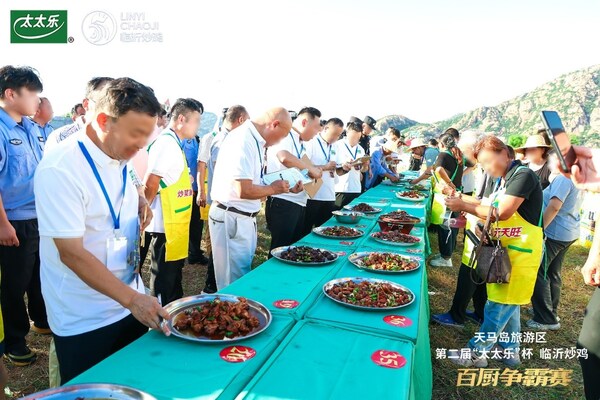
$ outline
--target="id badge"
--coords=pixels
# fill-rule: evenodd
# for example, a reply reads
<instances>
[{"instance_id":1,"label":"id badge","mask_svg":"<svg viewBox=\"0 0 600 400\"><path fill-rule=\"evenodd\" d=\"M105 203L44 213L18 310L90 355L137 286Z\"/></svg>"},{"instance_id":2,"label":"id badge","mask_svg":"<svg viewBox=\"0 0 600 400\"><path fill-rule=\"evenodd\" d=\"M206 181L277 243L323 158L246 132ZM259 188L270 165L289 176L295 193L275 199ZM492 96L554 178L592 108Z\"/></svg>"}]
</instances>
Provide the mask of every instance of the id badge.
<instances>
[{"instance_id":1,"label":"id badge","mask_svg":"<svg viewBox=\"0 0 600 400\"><path fill-rule=\"evenodd\" d=\"M109 270L114 271L121 271L127 269L128 262L127 243L128 242L126 237L119 237L115 236L107 239L107 256L106 265Z\"/></svg>"}]
</instances>

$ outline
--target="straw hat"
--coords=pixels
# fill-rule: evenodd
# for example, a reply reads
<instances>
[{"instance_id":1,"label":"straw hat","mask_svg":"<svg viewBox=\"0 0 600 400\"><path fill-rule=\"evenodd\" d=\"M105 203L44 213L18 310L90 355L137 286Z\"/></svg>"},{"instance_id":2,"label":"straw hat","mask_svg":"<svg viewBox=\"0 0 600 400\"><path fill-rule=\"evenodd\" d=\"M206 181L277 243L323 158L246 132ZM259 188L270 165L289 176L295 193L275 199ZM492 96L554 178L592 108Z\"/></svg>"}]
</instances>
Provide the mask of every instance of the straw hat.
<instances>
[{"instance_id":1,"label":"straw hat","mask_svg":"<svg viewBox=\"0 0 600 400\"><path fill-rule=\"evenodd\" d=\"M423 140L422 138L415 138L414 140L413 138L408 147L409 150L411 150L418 147L426 147L427 145Z\"/></svg>"},{"instance_id":2,"label":"straw hat","mask_svg":"<svg viewBox=\"0 0 600 400\"><path fill-rule=\"evenodd\" d=\"M529 148L549 148L552 146L547 145L545 140L543 136L541 135L533 135L528 137L526 143L521 147L515 149L515 151L520 152L524 152Z\"/></svg>"},{"instance_id":3,"label":"straw hat","mask_svg":"<svg viewBox=\"0 0 600 400\"><path fill-rule=\"evenodd\" d=\"M398 146L397 142L389 140L383 145L383 149L384 149L393 153L394 153L398 152Z\"/></svg>"}]
</instances>

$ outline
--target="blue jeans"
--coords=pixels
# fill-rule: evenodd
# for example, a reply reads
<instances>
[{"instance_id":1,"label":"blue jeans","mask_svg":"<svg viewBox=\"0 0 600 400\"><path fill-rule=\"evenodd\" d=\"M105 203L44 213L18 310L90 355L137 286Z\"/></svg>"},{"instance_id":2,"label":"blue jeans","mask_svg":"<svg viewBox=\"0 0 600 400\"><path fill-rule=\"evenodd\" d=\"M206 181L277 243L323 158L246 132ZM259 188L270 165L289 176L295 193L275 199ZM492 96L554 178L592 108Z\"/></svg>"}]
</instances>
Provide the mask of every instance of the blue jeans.
<instances>
[{"instance_id":1,"label":"blue jeans","mask_svg":"<svg viewBox=\"0 0 600 400\"><path fill-rule=\"evenodd\" d=\"M484 351L489 352L496 343L501 346L503 350L512 349L515 354L518 353L519 348L518 335L520 331L520 305L507 305L488 300L485 305L484 312L484 320L478 331L484 334L480 337L475 336L469 341L468 346L473 350L480 355ZM509 342L496 342L502 332L506 332Z\"/></svg>"}]
</instances>

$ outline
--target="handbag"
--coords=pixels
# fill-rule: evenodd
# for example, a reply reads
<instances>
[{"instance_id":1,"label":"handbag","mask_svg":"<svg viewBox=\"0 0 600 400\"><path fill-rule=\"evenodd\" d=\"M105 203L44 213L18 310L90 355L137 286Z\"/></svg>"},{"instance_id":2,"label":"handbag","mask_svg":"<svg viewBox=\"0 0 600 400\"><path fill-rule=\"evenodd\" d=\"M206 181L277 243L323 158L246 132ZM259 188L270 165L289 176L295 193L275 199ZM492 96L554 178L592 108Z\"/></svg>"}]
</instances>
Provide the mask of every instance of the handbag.
<instances>
[{"instance_id":1,"label":"handbag","mask_svg":"<svg viewBox=\"0 0 600 400\"><path fill-rule=\"evenodd\" d=\"M506 248L502 246L501 241L492 239L489 233L489 231L493 215L498 222L497 208L491 206L484 226L482 230L479 242L471 257L469 265L471 268L476 263L475 270L479 279L479 283L472 279L475 284L491 283L504 284L509 283L512 270L512 265Z\"/></svg>"}]
</instances>

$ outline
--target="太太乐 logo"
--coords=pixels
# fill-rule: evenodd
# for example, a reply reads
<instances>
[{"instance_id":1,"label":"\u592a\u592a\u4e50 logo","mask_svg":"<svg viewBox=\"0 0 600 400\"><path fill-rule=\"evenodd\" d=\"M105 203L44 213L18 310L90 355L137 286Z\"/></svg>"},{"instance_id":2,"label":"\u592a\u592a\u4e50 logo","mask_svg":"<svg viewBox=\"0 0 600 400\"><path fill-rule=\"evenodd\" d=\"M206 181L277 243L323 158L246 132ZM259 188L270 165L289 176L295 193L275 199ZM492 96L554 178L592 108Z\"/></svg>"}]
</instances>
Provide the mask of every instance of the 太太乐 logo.
<instances>
[{"instance_id":1,"label":"\u592a\u592a\u4e50 logo","mask_svg":"<svg viewBox=\"0 0 600 400\"><path fill-rule=\"evenodd\" d=\"M11 10L11 22L10 26L11 32L11 43L68 43L67 30L67 10Z\"/></svg>"}]
</instances>

